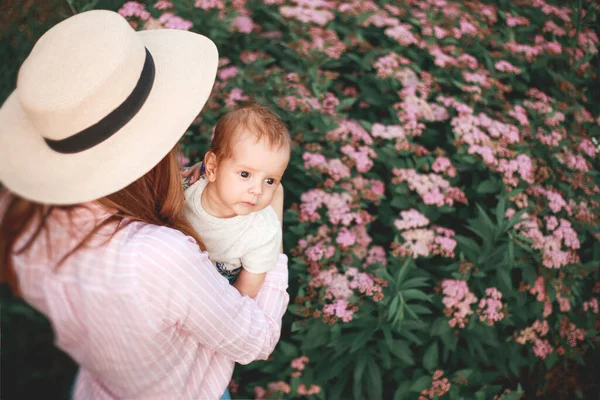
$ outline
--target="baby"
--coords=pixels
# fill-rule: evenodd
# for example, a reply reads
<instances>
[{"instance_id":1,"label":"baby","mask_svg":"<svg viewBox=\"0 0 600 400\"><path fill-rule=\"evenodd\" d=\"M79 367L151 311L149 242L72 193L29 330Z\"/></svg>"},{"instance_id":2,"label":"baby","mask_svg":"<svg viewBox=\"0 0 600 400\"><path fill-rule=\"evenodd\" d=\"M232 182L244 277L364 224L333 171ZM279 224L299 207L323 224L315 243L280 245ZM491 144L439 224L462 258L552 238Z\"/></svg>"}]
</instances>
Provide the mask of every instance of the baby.
<instances>
[{"instance_id":1,"label":"baby","mask_svg":"<svg viewBox=\"0 0 600 400\"><path fill-rule=\"evenodd\" d=\"M271 204L281 204L283 200L283 188L280 183L290 158L291 139L284 124L277 115L265 107L255 104L237 109L222 116L215 127L212 143L203 163L204 173L200 179L185 190L185 212L188 219L203 240L211 259L220 273L230 280L242 295L255 297L262 285L267 272L275 267L277 257L281 249L281 216L278 216Z\"/></svg>"}]
</instances>

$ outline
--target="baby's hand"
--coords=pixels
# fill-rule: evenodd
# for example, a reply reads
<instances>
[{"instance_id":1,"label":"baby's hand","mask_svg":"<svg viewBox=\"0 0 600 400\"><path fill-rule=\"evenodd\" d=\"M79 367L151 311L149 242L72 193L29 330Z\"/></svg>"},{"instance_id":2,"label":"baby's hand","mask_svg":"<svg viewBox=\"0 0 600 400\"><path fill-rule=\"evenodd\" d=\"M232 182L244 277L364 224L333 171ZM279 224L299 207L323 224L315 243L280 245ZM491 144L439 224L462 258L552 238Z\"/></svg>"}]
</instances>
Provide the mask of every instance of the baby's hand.
<instances>
[{"instance_id":1,"label":"baby's hand","mask_svg":"<svg viewBox=\"0 0 600 400\"><path fill-rule=\"evenodd\" d=\"M193 166L182 169L181 173L183 178L187 178L186 183L188 186L191 185L196 182L200 178L201 174L202 161L198 163L193 165Z\"/></svg>"}]
</instances>

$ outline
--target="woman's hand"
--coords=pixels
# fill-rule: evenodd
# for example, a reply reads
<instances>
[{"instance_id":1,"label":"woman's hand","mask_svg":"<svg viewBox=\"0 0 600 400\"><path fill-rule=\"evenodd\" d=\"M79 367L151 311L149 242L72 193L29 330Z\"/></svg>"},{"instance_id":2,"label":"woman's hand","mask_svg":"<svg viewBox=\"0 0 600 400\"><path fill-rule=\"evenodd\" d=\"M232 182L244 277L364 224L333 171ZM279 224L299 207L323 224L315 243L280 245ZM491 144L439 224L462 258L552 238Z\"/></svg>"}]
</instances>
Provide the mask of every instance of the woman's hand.
<instances>
[{"instance_id":1,"label":"woman's hand","mask_svg":"<svg viewBox=\"0 0 600 400\"><path fill-rule=\"evenodd\" d=\"M202 162L199 162L189 167L182 169L181 173L183 178L186 180L186 184L189 186L196 182L197 182L201 175L201 172Z\"/></svg>"}]
</instances>

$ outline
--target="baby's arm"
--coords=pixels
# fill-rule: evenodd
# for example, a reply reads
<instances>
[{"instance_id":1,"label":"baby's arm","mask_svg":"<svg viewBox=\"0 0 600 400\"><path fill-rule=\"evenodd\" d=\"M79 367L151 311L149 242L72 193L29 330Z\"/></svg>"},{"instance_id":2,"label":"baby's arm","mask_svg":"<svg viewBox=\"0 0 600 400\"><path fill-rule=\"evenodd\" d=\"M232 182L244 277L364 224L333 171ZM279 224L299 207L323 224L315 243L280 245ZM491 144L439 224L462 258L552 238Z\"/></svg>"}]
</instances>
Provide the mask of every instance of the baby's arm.
<instances>
[{"instance_id":1,"label":"baby's arm","mask_svg":"<svg viewBox=\"0 0 600 400\"><path fill-rule=\"evenodd\" d=\"M260 290L264 281L266 273L260 273L258 274L252 273L242 268L233 286L243 295L247 295L252 298L256 296Z\"/></svg>"},{"instance_id":2,"label":"baby's arm","mask_svg":"<svg viewBox=\"0 0 600 400\"><path fill-rule=\"evenodd\" d=\"M265 273L252 273L243 268L242 269L233 286L243 295L247 295L252 298L256 296L261 288L265 278ZM283 187L280 185L276 190L271 205L275 211L280 222L282 221L283 205ZM283 252L283 248L281 243L280 247L280 251Z\"/></svg>"}]
</instances>

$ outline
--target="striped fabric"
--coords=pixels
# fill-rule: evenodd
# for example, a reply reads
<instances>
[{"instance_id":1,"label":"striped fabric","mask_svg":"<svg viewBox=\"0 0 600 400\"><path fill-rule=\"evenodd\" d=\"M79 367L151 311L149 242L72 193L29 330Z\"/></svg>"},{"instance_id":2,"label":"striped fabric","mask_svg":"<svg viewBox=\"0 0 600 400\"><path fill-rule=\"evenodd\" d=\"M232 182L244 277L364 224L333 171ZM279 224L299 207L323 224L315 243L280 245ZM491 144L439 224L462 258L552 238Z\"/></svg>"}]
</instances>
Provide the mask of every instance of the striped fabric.
<instances>
[{"instance_id":1,"label":"striped fabric","mask_svg":"<svg viewBox=\"0 0 600 400\"><path fill-rule=\"evenodd\" d=\"M29 251L13 257L24 299L49 318L56 336L56 345L70 355L81 367L74 394L75 399L219 399L231 378L235 362L245 364L258 359L267 359L280 337L281 319L289 301L287 290L287 256L279 255L276 268L267 274L263 288L255 300L242 296L219 275L205 253L199 250L194 240L173 229L140 223L132 223L107 242L112 229L106 229L95 235L91 244L71 257L58 269L54 268L58 260L107 213L90 202L89 209L75 213L76 228L70 227L66 213L57 211L49 218L49 234L42 234ZM24 243L28 235L24 236L17 245Z\"/></svg>"}]
</instances>

